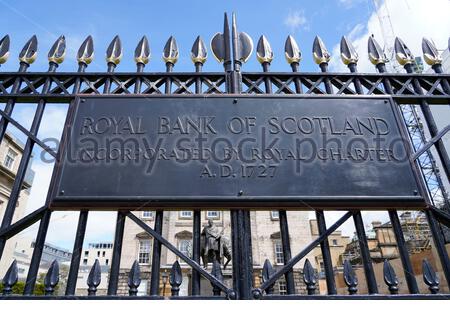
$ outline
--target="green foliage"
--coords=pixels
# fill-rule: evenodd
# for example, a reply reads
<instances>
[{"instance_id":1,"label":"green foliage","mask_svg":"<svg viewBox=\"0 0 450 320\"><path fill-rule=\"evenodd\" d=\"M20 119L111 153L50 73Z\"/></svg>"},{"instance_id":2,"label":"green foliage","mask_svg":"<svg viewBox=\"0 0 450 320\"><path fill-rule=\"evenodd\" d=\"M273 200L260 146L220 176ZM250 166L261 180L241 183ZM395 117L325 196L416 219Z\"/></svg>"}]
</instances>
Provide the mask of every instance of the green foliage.
<instances>
[{"instance_id":1,"label":"green foliage","mask_svg":"<svg viewBox=\"0 0 450 320\"><path fill-rule=\"evenodd\" d=\"M22 295L25 286L25 282L23 281L19 281L13 286L12 293L13 294L18 295ZM44 285L45 284L37 282L33 293L35 295L44 295L45 292ZM3 285L4 284L0 283L0 290L2 293L3 289Z\"/></svg>"}]
</instances>

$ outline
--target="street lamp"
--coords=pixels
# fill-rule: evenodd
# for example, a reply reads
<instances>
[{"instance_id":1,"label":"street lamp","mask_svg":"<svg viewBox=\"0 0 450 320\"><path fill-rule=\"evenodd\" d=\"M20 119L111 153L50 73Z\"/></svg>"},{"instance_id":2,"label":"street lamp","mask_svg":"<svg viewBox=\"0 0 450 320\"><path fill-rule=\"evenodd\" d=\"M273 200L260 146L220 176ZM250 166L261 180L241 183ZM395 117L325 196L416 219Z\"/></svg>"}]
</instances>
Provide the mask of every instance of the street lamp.
<instances>
[{"instance_id":1,"label":"street lamp","mask_svg":"<svg viewBox=\"0 0 450 320\"><path fill-rule=\"evenodd\" d=\"M165 296L166 286L168 279L168 277L167 272L163 272L162 275L163 290L163 294L161 295Z\"/></svg>"}]
</instances>

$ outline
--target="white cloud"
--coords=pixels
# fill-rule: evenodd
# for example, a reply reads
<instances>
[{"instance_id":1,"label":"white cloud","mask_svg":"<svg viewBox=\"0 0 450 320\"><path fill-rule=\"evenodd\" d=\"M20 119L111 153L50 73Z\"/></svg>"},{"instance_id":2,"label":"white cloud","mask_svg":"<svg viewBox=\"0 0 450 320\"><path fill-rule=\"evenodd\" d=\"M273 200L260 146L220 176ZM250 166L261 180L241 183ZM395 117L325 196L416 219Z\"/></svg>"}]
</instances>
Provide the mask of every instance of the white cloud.
<instances>
[{"instance_id":1,"label":"white cloud","mask_svg":"<svg viewBox=\"0 0 450 320\"><path fill-rule=\"evenodd\" d=\"M295 11L291 11L287 16L284 21L284 24L289 27L293 32L301 27L306 27L307 21L304 10L297 10Z\"/></svg>"},{"instance_id":2,"label":"white cloud","mask_svg":"<svg viewBox=\"0 0 450 320\"><path fill-rule=\"evenodd\" d=\"M445 47L448 41L450 26L450 21L448 18L448 12L450 12L450 1L446 0L433 0L433 6L430 6L429 1L417 0L402 1L394 0L386 0L387 7L390 14L393 31L395 36L399 36L408 46L417 57L422 55L421 45L422 37L432 38L439 48ZM384 42L383 37L383 33L380 27L380 23L377 12L373 11L367 23L361 26L357 24L348 34L360 57L358 65L359 71L366 72L374 72L375 70L368 59L367 48L367 43L369 36L373 34L379 43L383 46ZM348 68L341 63L340 58L339 42L333 47L332 54L333 58L329 68L334 71L348 72ZM394 39L390 39L388 45L392 48ZM341 0L341 2L352 2L347 0ZM381 17L385 16L381 11Z\"/></svg>"},{"instance_id":3,"label":"white cloud","mask_svg":"<svg viewBox=\"0 0 450 320\"><path fill-rule=\"evenodd\" d=\"M360 4L363 2L365 2L368 0L339 0L339 4L346 8L350 8Z\"/></svg>"}]
</instances>

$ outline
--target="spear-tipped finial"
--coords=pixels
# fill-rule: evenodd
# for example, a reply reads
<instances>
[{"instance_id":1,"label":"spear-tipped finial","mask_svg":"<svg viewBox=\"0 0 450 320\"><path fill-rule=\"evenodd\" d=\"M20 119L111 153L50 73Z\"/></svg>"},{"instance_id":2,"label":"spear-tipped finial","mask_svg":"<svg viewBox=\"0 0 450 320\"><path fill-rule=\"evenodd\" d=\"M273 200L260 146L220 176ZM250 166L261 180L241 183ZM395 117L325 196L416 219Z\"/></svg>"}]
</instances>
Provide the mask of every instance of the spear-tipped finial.
<instances>
[{"instance_id":1,"label":"spear-tipped finial","mask_svg":"<svg viewBox=\"0 0 450 320\"><path fill-rule=\"evenodd\" d=\"M48 58L49 62L57 64L61 64L64 60L66 48L65 38L64 36L60 36L55 42L51 48L48 54Z\"/></svg>"},{"instance_id":2,"label":"spear-tipped finial","mask_svg":"<svg viewBox=\"0 0 450 320\"><path fill-rule=\"evenodd\" d=\"M121 41L118 35L116 35L110 44L107 49L106 56L106 61L115 65L117 65L120 63L122 56L122 48Z\"/></svg>"},{"instance_id":3,"label":"spear-tipped finial","mask_svg":"<svg viewBox=\"0 0 450 320\"><path fill-rule=\"evenodd\" d=\"M314 60L318 65L329 62L331 57L330 53L329 53L320 37L316 36L314 40L313 47L313 56Z\"/></svg>"},{"instance_id":4,"label":"spear-tipped finial","mask_svg":"<svg viewBox=\"0 0 450 320\"><path fill-rule=\"evenodd\" d=\"M18 272L17 261L14 259L12 263L8 269L2 281L3 287L3 293L4 295L8 295L12 293L12 287L17 283L18 279Z\"/></svg>"},{"instance_id":5,"label":"spear-tipped finial","mask_svg":"<svg viewBox=\"0 0 450 320\"><path fill-rule=\"evenodd\" d=\"M346 36L341 37L340 47L341 59L345 65L353 64L357 63L359 58L357 53L354 47L351 42L350 42Z\"/></svg>"},{"instance_id":6,"label":"spear-tipped finial","mask_svg":"<svg viewBox=\"0 0 450 320\"><path fill-rule=\"evenodd\" d=\"M87 65L91 63L94 57L94 48L92 36L89 35L84 41L80 47L77 54L77 60L79 63L83 63Z\"/></svg>"},{"instance_id":7,"label":"spear-tipped finial","mask_svg":"<svg viewBox=\"0 0 450 320\"><path fill-rule=\"evenodd\" d=\"M232 15L232 39L234 51L233 53L235 62L246 63L250 57L253 50L253 41L250 36L246 33L237 31L236 15L234 12Z\"/></svg>"},{"instance_id":8,"label":"spear-tipped finial","mask_svg":"<svg viewBox=\"0 0 450 320\"><path fill-rule=\"evenodd\" d=\"M147 64L149 61L151 53L150 54L150 49L148 40L146 36L143 36L139 42L135 50L134 57L135 62L138 64Z\"/></svg>"},{"instance_id":9,"label":"spear-tipped finial","mask_svg":"<svg viewBox=\"0 0 450 320\"><path fill-rule=\"evenodd\" d=\"M442 63L442 58L437 49L433 41L426 38L423 38L422 43L422 48L424 59L428 65L432 65L431 66Z\"/></svg>"},{"instance_id":10,"label":"spear-tipped finial","mask_svg":"<svg viewBox=\"0 0 450 320\"><path fill-rule=\"evenodd\" d=\"M301 54L299 47L297 43L294 38L290 35L289 35L286 40L285 45L285 55L286 59L289 64L295 63L299 63L302 57Z\"/></svg>"},{"instance_id":11,"label":"spear-tipped finial","mask_svg":"<svg viewBox=\"0 0 450 320\"><path fill-rule=\"evenodd\" d=\"M24 46L19 55L19 60L20 62L28 64L28 65L33 63L36 59L37 55L37 43L38 43L36 35L33 35L27 42Z\"/></svg>"},{"instance_id":12,"label":"spear-tipped finial","mask_svg":"<svg viewBox=\"0 0 450 320\"><path fill-rule=\"evenodd\" d=\"M191 52L191 59L195 65L197 63L203 64L206 62L207 58L207 49L203 41L200 36L198 36L195 41L192 47Z\"/></svg>"},{"instance_id":13,"label":"spear-tipped finial","mask_svg":"<svg viewBox=\"0 0 450 320\"><path fill-rule=\"evenodd\" d=\"M387 62L387 58L383 50L379 44L375 39L373 35L369 37L368 42L368 53L369 59L375 66L380 64L384 64Z\"/></svg>"},{"instance_id":14,"label":"spear-tipped finial","mask_svg":"<svg viewBox=\"0 0 450 320\"><path fill-rule=\"evenodd\" d=\"M274 54L269 42L266 37L263 34L259 39L257 46L256 55L257 55L257 59L261 64L268 63L270 64L272 62Z\"/></svg>"},{"instance_id":15,"label":"spear-tipped finial","mask_svg":"<svg viewBox=\"0 0 450 320\"><path fill-rule=\"evenodd\" d=\"M396 37L394 46L396 54L396 58L400 65L404 66L405 65L414 63L415 60L413 55L410 50L406 45L400 38Z\"/></svg>"},{"instance_id":16,"label":"spear-tipped finial","mask_svg":"<svg viewBox=\"0 0 450 320\"><path fill-rule=\"evenodd\" d=\"M0 64L2 64L6 62L9 56L10 39L8 34L0 40Z\"/></svg>"},{"instance_id":17,"label":"spear-tipped finial","mask_svg":"<svg viewBox=\"0 0 450 320\"><path fill-rule=\"evenodd\" d=\"M170 36L165 45L163 52L163 59L167 65L167 63L175 64L177 61L179 57L179 52L176 40L173 36Z\"/></svg>"},{"instance_id":18,"label":"spear-tipped finial","mask_svg":"<svg viewBox=\"0 0 450 320\"><path fill-rule=\"evenodd\" d=\"M211 40L210 45L212 53L215 59L219 62L227 62L227 63L231 61L231 54L229 45L230 43L230 33L227 13L224 13L224 26L223 33L216 33Z\"/></svg>"}]
</instances>

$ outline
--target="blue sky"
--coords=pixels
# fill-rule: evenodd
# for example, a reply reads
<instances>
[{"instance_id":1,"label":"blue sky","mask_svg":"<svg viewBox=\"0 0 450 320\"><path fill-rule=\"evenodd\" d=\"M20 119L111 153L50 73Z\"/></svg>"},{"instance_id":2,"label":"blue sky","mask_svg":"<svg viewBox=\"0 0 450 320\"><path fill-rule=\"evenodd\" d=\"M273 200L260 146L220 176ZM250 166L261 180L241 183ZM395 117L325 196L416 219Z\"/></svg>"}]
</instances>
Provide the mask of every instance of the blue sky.
<instances>
[{"instance_id":1,"label":"blue sky","mask_svg":"<svg viewBox=\"0 0 450 320\"><path fill-rule=\"evenodd\" d=\"M186 71L193 69L189 56L190 49L196 36L201 35L209 47L209 42L214 33L222 30L223 13L235 11L238 17L238 28L246 32L253 38L255 45L259 37L264 33L268 38L275 53L273 70L290 70L284 59L283 46L288 33L294 35L304 53L303 70L313 71L317 69L311 58L311 47L315 35L319 34L330 49L339 41L341 36L349 33L354 26L366 22L373 8L371 1L327 0L304 1L204 1L63 1L10 1L0 0L0 12L3 17L0 21L0 34L9 33L11 37L11 57L1 70L15 70L17 66L17 55L23 45L31 35L36 34L39 40L39 56L37 61L32 67L33 71L46 69L46 55L53 41L61 34L67 36L67 59L60 68L61 71L70 71L76 68L75 54L82 40L90 33L94 38L96 58L89 70L100 71L105 69L104 53L108 44L117 33L121 37L124 48L124 58L117 71L132 71L135 67L132 59L135 46L143 34L149 38L153 57L147 70L163 70L164 65L161 59L161 53L168 36L174 35L180 47L180 59L175 70ZM205 71L221 70L221 66L210 56L205 66ZM255 71L261 69L253 55L244 70Z\"/></svg>"},{"instance_id":2,"label":"blue sky","mask_svg":"<svg viewBox=\"0 0 450 320\"><path fill-rule=\"evenodd\" d=\"M66 35L68 49L65 62L60 66L59 71L76 71L76 53L83 40L89 35L94 37L95 59L87 71L102 71L106 70L105 52L108 45L117 33L121 38L124 49L124 56L116 71L135 71L133 56L135 47L142 36L146 35L150 41L152 57L145 71L164 71L164 64L161 58L163 46L171 34L176 37L180 51L180 58L174 71L193 71L193 66L190 57L190 50L197 35L201 35L208 47L211 37L217 32L222 32L224 12L237 12L238 30L247 32L252 38L255 45L262 34L267 36L275 55L271 71L290 71L289 67L284 58L284 42L289 33L295 37L303 54L301 70L314 72L319 70L312 60L311 50L314 36L321 36L332 55L330 70L348 72L339 57L339 40L344 35L349 36L360 56L359 71L374 72L374 68L367 60L367 37L373 33L383 45L383 39L378 17L384 15L374 7L372 0L242 1L147 1L88 1L84 0L70 1L46 1L0 0L0 37L8 33L11 38L11 53L9 61L0 67L0 72L18 70L17 56L25 43L34 33L39 39L38 58L29 71L46 71L48 63L46 56L51 46L58 36ZM420 47L422 36L431 37L440 49L445 49L450 35L450 0L385 0L390 14L394 34L400 36L416 55L421 55ZM47 237L48 241L66 248L72 248L78 213L54 213ZM43 205L53 166L42 164L36 151L32 167L36 175L29 202L27 213ZM115 214L90 214L86 242L112 239ZM65 117L65 107L48 104L38 137L60 137ZM31 124L34 105L21 105L12 115L23 124ZM244 72L262 70L253 53L249 61L243 68ZM204 71L222 71L222 66L210 56L204 67ZM438 118L442 125L448 124L449 116ZM32 237L37 228L29 228L26 234Z\"/></svg>"}]
</instances>

